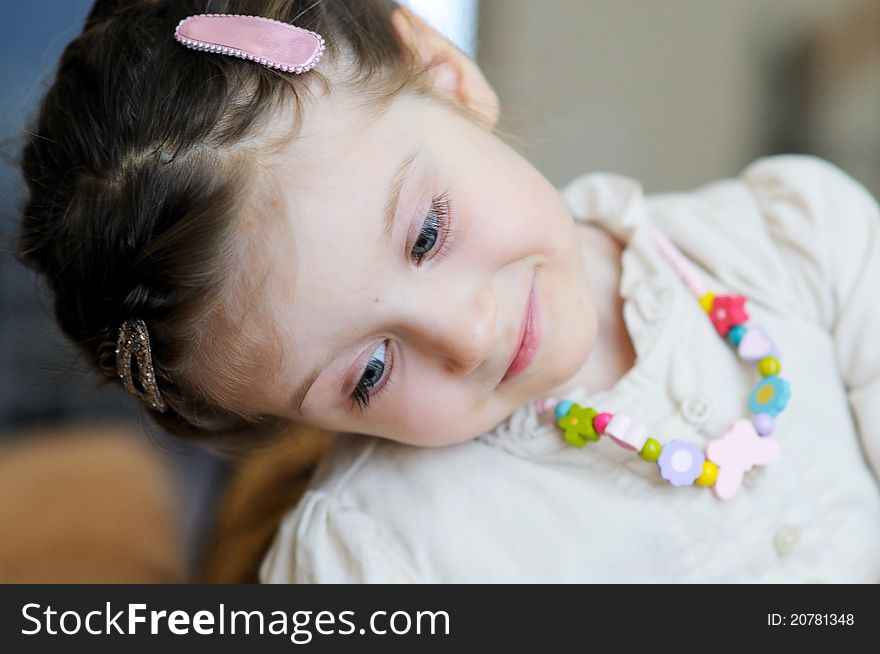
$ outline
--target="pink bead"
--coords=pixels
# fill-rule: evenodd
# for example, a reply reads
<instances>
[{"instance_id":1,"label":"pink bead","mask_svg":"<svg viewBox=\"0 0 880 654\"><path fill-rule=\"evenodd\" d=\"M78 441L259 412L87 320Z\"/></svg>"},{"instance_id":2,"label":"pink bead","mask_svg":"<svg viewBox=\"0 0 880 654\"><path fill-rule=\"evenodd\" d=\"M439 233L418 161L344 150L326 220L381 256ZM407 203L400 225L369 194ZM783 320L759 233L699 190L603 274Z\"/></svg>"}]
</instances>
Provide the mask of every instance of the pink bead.
<instances>
[{"instance_id":1,"label":"pink bead","mask_svg":"<svg viewBox=\"0 0 880 654\"><path fill-rule=\"evenodd\" d=\"M717 497L725 500L731 498L737 491L743 479L744 473L748 472L754 465L765 465L778 458L780 451L779 445L770 439L760 437L750 421L743 419L735 421L722 436L709 442L706 448L707 457L719 467L718 476L713 489Z\"/></svg>"},{"instance_id":2,"label":"pink bead","mask_svg":"<svg viewBox=\"0 0 880 654\"><path fill-rule=\"evenodd\" d=\"M593 424L595 431L599 434L603 434L608 424L611 420L613 418L613 414L605 412L596 415L593 420Z\"/></svg>"}]
</instances>

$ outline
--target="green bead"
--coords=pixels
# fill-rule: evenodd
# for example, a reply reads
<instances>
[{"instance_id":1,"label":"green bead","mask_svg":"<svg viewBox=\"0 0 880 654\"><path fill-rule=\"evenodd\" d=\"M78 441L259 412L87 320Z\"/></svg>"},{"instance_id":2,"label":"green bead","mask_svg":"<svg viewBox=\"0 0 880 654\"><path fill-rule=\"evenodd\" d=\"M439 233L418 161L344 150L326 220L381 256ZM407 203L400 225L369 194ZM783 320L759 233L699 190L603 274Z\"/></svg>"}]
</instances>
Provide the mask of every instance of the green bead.
<instances>
[{"instance_id":1,"label":"green bead","mask_svg":"<svg viewBox=\"0 0 880 654\"><path fill-rule=\"evenodd\" d=\"M765 377L779 374L781 367L780 363L776 357L765 357L760 360L758 366L759 371L762 376Z\"/></svg>"},{"instance_id":2,"label":"green bead","mask_svg":"<svg viewBox=\"0 0 880 654\"><path fill-rule=\"evenodd\" d=\"M639 454L642 459L651 462L657 461L661 455L662 447L658 441L652 438L648 438Z\"/></svg>"},{"instance_id":3,"label":"green bead","mask_svg":"<svg viewBox=\"0 0 880 654\"><path fill-rule=\"evenodd\" d=\"M565 416L557 420L557 424L565 433L565 439L577 447L582 447L588 441L595 441L599 440L599 436L595 431L593 424L593 419L598 414L593 408L589 407L584 408L574 403Z\"/></svg>"}]
</instances>

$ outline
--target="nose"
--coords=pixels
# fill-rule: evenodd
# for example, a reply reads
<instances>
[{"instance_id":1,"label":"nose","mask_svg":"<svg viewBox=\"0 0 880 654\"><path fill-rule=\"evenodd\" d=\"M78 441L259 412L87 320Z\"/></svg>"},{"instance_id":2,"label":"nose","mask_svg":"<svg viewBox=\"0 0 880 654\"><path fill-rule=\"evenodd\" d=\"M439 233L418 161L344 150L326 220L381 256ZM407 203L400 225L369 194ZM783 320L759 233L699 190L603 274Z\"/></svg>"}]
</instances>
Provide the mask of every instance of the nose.
<instances>
[{"instance_id":1,"label":"nose","mask_svg":"<svg viewBox=\"0 0 880 654\"><path fill-rule=\"evenodd\" d=\"M433 294L423 306L419 323L419 335L431 355L441 357L449 370L458 375L466 375L471 373L490 357L495 346L495 326L498 306L495 293L490 286L486 285L469 292L449 286L441 296Z\"/></svg>"}]
</instances>

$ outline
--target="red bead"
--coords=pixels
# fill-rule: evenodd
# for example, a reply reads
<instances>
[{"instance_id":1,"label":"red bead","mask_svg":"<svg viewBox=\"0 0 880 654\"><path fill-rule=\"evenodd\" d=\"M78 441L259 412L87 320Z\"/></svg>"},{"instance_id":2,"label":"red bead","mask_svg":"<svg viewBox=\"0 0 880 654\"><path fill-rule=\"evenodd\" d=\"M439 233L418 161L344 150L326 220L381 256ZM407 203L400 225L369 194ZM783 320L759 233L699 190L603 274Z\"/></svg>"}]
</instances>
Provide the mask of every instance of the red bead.
<instances>
[{"instance_id":1,"label":"red bead","mask_svg":"<svg viewBox=\"0 0 880 654\"><path fill-rule=\"evenodd\" d=\"M714 298L712 308L709 313L709 317L714 324L718 332L721 336L726 337L732 327L745 323L749 318L745 308L746 298L742 296L719 295Z\"/></svg>"},{"instance_id":2,"label":"red bead","mask_svg":"<svg viewBox=\"0 0 880 654\"><path fill-rule=\"evenodd\" d=\"M593 426L595 430L598 434L602 434L614 415L610 413L604 412L595 416L593 420Z\"/></svg>"}]
</instances>

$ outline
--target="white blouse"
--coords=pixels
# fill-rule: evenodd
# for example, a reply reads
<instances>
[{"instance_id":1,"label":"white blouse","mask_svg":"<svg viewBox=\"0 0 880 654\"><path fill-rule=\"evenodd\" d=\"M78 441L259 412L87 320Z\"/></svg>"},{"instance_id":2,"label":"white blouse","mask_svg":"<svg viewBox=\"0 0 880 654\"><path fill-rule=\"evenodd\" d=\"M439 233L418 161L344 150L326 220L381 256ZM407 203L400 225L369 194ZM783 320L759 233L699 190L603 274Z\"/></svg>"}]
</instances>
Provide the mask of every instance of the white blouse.
<instances>
[{"instance_id":1,"label":"white blouse","mask_svg":"<svg viewBox=\"0 0 880 654\"><path fill-rule=\"evenodd\" d=\"M420 448L369 437L344 435L337 439L300 502L287 513L259 571L261 582L880 582L880 217L877 203L857 182L833 165L812 157L788 155L756 160L735 179L719 181L690 192L644 196L638 183L625 177L596 173L578 177L561 191L576 220L596 222L625 243L619 292L624 300L624 320L636 350L637 362L612 389L590 395L576 390L567 399L636 417L664 442L676 438L702 445L720 435L735 419L748 416L747 398L759 375L722 340L650 236L657 225L696 266L711 291L747 295L751 320L766 327L781 349L782 376L791 383L792 397L771 438L782 447L779 459L749 472L735 497L725 502L703 487L669 487L654 466L604 438L581 449L569 445L553 422L541 420L529 402L498 426L472 441L444 448Z\"/></svg>"}]
</instances>

